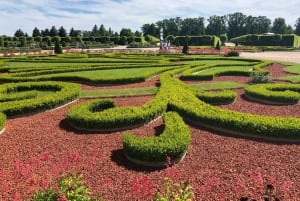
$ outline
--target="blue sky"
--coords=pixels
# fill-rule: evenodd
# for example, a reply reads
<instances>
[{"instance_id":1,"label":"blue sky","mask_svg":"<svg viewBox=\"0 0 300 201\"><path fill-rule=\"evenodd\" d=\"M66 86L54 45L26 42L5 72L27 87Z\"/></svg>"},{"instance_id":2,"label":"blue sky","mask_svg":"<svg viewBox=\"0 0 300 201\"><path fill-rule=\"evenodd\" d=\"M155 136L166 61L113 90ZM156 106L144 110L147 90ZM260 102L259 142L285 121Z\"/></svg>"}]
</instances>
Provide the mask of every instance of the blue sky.
<instances>
[{"instance_id":1,"label":"blue sky","mask_svg":"<svg viewBox=\"0 0 300 201\"><path fill-rule=\"evenodd\" d=\"M222 0L164 0L157 1L145 0L0 0L0 35L13 35L15 31L19 28L31 35L34 27L41 29L50 28L54 24L58 29L61 25L69 31L71 27L82 30L91 30L95 24L99 25L104 24L105 28L111 27L113 31L120 31L121 28L131 28L132 31L139 30L143 24L155 22L159 20L175 17L187 18L188 17L203 17L207 18L213 15L223 15L237 12L241 12L246 15L259 16L266 16L272 20L277 17L282 17L286 19L286 23L293 26L300 15L299 9L300 5L300 0L232 0L228 1Z\"/></svg>"}]
</instances>

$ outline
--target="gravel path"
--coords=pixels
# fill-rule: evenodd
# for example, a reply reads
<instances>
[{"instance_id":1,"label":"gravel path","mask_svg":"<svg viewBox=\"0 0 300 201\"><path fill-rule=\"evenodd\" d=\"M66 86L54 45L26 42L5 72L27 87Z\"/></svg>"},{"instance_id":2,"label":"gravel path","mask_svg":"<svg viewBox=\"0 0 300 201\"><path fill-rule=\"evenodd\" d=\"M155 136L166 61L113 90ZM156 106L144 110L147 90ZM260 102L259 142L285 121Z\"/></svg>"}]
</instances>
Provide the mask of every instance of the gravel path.
<instances>
[{"instance_id":1,"label":"gravel path","mask_svg":"<svg viewBox=\"0 0 300 201\"><path fill-rule=\"evenodd\" d=\"M266 52L261 52L255 53L245 52L241 52L240 56L243 57L247 58L260 59L266 60L281 61L291 62L296 63L300 63L300 52L282 51L284 52L278 51L270 51Z\"/></svg>"},{"instance_id":2,"label":"gravel path","mask_svg":"<svg viewBox=\"0 0 300 201\"><path fill-rule=\"evenodd\" d=\"M16 193L21 197L31 193L46 180L48 173L58 172L59 168L69 169L70 172L82 172L86 183L93 193L97 192L108 201L146 200L145 197L133 197L131 193L138 192L146 196L158 187L162 187L163 177L167 175L173 178L189 181L192 185L196 194L196 200L223 200L224 196L230 200L237 200L238 197L251 195L255 198L256 193L264 192L263 183L268 182L274 184L278 194L284 196L284 200L299 201L300 195L300 146L293 144L278 144L225 136L220 133L191 126L192 140L187 155L183 161L168 171L141 167L132 164L125 159L122 149L122 132L88 134L72 130L65 121L66 113L71 105L59 109L25 117L9 119L6 124L6 130L0 136L0 189L0 200L11 200L12 195ZM291 106L270 106L249 102L239 97L234 103L222 107L245 112L269 115L293 116L300 117L300 104ZM162 120L160 119L141 128L132 130L135 134L153 136L163 130ZM142 105L153 97L114 98L118 106L133 105ZM281 67L275 65L268 70L279 76ZM233 76L236 81L247 82L243 77ZM14 162L19 159L27 164L22 166L19 162ZM85 101L81 99L72 105ZM153 82L149 82L149 86L153 86ZM51 187L54 184L48 182Z\"/></svg>"}]
</instances>

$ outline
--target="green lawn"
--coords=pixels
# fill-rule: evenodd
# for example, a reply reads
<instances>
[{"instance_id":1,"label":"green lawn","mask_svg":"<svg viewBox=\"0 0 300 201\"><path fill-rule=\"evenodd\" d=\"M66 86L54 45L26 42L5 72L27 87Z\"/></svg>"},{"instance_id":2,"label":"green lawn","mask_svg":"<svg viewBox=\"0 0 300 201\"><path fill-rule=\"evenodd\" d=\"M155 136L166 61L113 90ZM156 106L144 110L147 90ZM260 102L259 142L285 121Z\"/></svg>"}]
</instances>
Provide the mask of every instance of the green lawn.
<instances>
[{"instance_id":1,"label":"green lawn","mask_svg":"<svg viewBox=\"0 0 300 201\"><path fill-rule=\"evenodd\" d=\"M218 82L214 81L214 82L209 83L193 84L192 86L195 88L203 90L214 90L229 89L242 88L246 86L245 84L242 84L231 81Z\"/></svg>"},{"instance_id":2,"label":"green lawn","mask_svg":"<svg viewBox=\"0 0 300 201\"><path fill-rule=\"evenodd\" d=\"M158 89L157 87L148 87L144 88L139 88L121 89L110 89L92 90L85 90L81 91L80 96L82 98L92 98L107 97L111 97L130 96L149 95L153 95L157 93Z\"/></svg>"},{"instance_id":3,"label":"green lawn","mask_svg":"<svg viewBox=\"0 0 300 201\"><path fill-rule=\"evenodd\" d=\"M215 67L206 69L196 72L192 73L195 74L213 74L221 72L223 73L224 72L249 72L252 68L253 67L245 66L232 66L228 67Z\"/></svg>"},{"instance_id":4,"label":"green lawn","mask_svg":"<svg viewBox=\"0 0 300 201\"><path fill-rule=\"evenodd\" d=\"M70 76L71 77L79 77L98 80L96 79L120 79L125 77L128 78L142 77L145 75L153 75L158 74L163 71L172 68L161 67L163 68L157 68L149 67L147 68L132 68L112 69L103 70L85 71L73 72L63 73L51 74L51 77L58 77L62 76L66 77ZM40 77L44 77L42 76L37 76ZM45 76L48 77L48 75Z\"/></svg>"},{"instance_id":5,"label":"green lawn","mask_svg":"<svg viewBox=\"0 0 300 201\"><path fill-rule=\"evenodd\" d=\"M285 72L287 72L295 74L295 75L283 77L280 79L284 80L289 81L293 83L300 83L300 64L293 64L295 65L291 65L285 68L284 69Z\"/></svg>"}]
</instances>

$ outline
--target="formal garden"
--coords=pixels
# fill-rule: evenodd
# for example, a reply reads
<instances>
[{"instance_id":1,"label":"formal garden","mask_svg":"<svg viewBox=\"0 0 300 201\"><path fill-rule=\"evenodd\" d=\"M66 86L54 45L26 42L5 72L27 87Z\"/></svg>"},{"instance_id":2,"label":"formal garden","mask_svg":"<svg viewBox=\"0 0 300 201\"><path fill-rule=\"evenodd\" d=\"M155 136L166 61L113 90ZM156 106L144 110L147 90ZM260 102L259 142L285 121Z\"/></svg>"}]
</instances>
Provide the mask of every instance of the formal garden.
<instances>
[{"instance_id":1,"label":"formal garden","mask_svg":"<svg viewBox=\"0 0 300 201\"><path fill-rule=\"evenodd\" d=\"M0 125L1 129L0 200L7 200L142 200L297 200L300 196L300 172L299 168L300 138L300 77L299 64L264 60L242 58L230 53L226 55L217 54L187 55L179 53L159 53L104 53L27 55L10 57L3 56L0 61Z\"/></svg>"}]
</instances>

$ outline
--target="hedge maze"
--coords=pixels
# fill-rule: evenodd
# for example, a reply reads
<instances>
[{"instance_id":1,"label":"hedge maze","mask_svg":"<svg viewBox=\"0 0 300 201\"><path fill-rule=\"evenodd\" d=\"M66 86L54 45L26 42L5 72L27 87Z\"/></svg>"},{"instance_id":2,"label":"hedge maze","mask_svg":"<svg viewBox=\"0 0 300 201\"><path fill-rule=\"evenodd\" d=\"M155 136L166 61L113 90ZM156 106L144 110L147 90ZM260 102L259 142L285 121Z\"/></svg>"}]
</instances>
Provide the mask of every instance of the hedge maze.
<instances>
[{"instance_id":1,"label":"hedge maze","mask_svg":"<svg viewBox=\"0 0 300 201\"><path fill-rule=\"evenodd\" d=\"M91 84L103 84L140 82L154 75L160 75L160 85L156 94L150 101L141 106L130 106L116 107L113 100L107 99L97 99L76 104L69 109L66 115L66 119L71 126L80 130L101 133L106 132L124 131L123 138L124 151L128 159L136 163L147 165L164 163L167 156L176 161L180 161L188 150L191 136L187 123L195 124L199 126L240 136L249 136L257 138L290 142L300 142L300 119L292 117L276 117L248 114L220 108L214 105L231 103L235 100L236 94L233 90L206 91L193 88L191 85L186 84L181 80L212 80L215 76L226 75L236 75L249 76L252 71L264 71L264 67L273 63L269 61L250 60L235 58L230 59L216 56L204 56L140 54L109 54L105 55L75 55L15 58L4 58L6 63L0 67L1 74L0 81L4 84L0 85L0 126L4 129L6 117L12 117L42 111L62 105L77 99L81 90L79 84L69 82L81 82ZM245 95L251 98L276 104L297 104L300 97L300 88L298 84L285 84L252 84L245 87ZM157 137L141 138L130 132L131 128L142 126L160 117L164 119L165 130ZM76 73L84 75L86 71L100 71L109 70L115 73L110 79L98 81L85 79L79 76L68 77L59 76L59 73ZM145 74L138 74L130 80L117 77L118 72L124 73L131 69L142 69Z\"/></svg>"}]
</instances>

